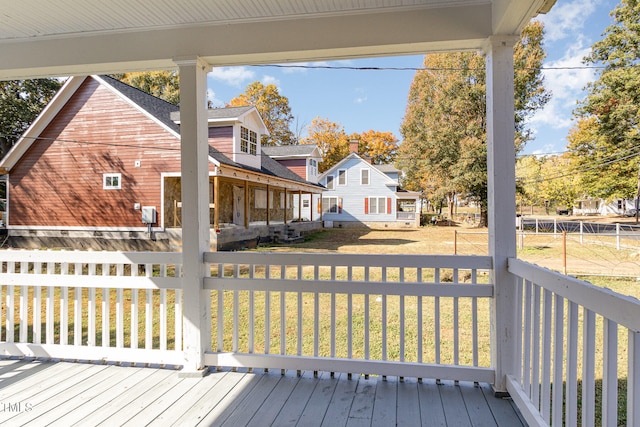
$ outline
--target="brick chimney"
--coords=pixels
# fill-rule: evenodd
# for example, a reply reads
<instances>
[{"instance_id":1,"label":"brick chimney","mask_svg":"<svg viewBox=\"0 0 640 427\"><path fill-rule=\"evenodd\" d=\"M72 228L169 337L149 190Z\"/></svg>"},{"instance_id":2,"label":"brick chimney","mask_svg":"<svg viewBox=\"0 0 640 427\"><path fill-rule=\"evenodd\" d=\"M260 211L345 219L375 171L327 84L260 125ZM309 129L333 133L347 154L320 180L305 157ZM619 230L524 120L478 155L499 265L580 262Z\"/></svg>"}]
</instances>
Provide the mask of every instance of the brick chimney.
<instances>
[{"instance_id":1,"label":"brick chimney","mask_svg":"<svg viewBox=\"0 0 640 427\"><path fill-rule=\"evenodd\" d=\"M349 141L349 152L358 154L359 152L359 140L355 139L353 139Z\"/></svg>"}]
</instances>

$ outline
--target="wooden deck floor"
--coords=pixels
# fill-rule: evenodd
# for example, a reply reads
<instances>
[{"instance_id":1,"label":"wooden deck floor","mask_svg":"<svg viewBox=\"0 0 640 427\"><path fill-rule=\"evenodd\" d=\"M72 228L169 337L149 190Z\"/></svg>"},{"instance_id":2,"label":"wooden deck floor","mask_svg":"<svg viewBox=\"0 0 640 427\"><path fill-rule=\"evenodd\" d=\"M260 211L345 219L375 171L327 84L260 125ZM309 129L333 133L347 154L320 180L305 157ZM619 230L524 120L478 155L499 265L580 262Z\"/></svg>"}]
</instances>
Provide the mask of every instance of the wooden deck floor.
<instances>
[{"instance_id":1,"label":"wooden deck floor","mask_svg":"<svg viewBox=\"0 0 640 427\"><path fill-rule=\"evenodd\" d=\"M94 425L163 426L176 425L273 426L416 426L520 426L524 424L511 401L495 398L486 384L475 388L473 384L445 382L438 386L433 380L419 383L414 379L387 378L386 382L379 378L354 375L350 381L345 373L332 378L325 372L316 380L310 372L297 377L296 372L253 373L224 371L211 373L203 378L180 378L175 370L81 363L49 362L0 359L0 425L19 425L90 426Z\"/></svg>"}]
</instances>

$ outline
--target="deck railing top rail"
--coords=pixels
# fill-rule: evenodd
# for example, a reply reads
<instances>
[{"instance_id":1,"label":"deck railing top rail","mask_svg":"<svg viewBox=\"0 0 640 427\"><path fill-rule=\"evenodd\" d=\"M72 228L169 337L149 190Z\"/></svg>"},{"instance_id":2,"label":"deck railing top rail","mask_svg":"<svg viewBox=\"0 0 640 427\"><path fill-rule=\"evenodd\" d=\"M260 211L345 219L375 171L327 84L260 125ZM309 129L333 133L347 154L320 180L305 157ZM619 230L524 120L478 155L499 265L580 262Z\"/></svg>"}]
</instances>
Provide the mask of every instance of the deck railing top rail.
<instances>
[{"instance_id":1,"label":"deck railing top rail","mask_svg":"<svg viewBox=\"0 0 640 427\"><path fill-rule=\"evenodd\" d=\"M323 266L330 265L360 267L358 266L379 267L414 268L458 268L482 270L490 270L492 266L492 258L488 256L431 255L377 254L350 254L328 253L304 253L244 252L210 252L204 254L204 261L208 263L257 264L290 265Z\"/></svg>"},{"instance_id":2,"label":"deck railing top rail","mask_svg":"<svg viewBox=\"0 0 640 427\"><path fill-rule=\"evenodd\" d=\"M510 272L567 299L623 326L635 332L640 332L640 301L633 297L619 294L609 289L596 286L584 281L568 276L516 259L509 259L508 266Z\"/></svg>"}]
</instances>

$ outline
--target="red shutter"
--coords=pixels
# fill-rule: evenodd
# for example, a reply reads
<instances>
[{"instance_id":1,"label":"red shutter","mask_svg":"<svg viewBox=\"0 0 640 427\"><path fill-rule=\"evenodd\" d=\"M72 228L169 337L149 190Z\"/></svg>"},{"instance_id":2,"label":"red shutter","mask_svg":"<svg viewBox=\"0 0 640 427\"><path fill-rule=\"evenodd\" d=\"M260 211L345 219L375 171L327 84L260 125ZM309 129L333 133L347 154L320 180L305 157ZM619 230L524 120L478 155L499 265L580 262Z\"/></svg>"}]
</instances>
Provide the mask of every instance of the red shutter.
<instances>
[{"instance_id":1,"label":"red shutter","mask_svg":"<svg viewBox=\"0 0 640 427\"><path fill-rule=\"evenodd\" d=\"M369 213L368 198L365 198L364 201L364 213L367 214Z\"/></svg>"},{"instance_id":2,"label":"red shutter","mask_svg":"<svg viewBox=\"0 0 640 427\"><path fill-rule=\"evenodd\" d=\"M391 214L392 212L392 203L391 205L392 200L391 198L387 198L387 214Z\"/></svg>"},{"instance_id":3,"label":"red shutter","mask_svg":"<svg viewBox=\"0 0 640 427\"><path fill-rule=\"evenodd\" d=\"M338 198L338 212L339 214L342 213L342 198Z\"/></svg>"},{"instance_id":4,"label":"red shutter","mask_svg":"<svg viewBox=\"0 0 640 427\"><path fill-rule=\"evenodd\" d=\"M320 214L322 213L322 199L319 199L318 202L317 209L317 213Z\"/></svg>"}]
</instances>

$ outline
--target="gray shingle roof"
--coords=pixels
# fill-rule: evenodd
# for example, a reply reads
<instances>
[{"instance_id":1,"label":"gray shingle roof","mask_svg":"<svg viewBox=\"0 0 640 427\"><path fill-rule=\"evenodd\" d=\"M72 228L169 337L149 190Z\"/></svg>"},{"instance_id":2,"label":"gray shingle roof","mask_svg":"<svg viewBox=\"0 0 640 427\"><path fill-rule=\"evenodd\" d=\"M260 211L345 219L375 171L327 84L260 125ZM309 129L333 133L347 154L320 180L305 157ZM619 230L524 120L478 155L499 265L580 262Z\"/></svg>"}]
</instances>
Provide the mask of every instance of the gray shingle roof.
<instances>
[{"instance_id":1,"label":"gray shingle roof","mask_svg":"<svg viewBox=\"0 0 640 427\"><path fill-rule=\"evenodd\" d=\"M238 117L253 108L252 106L242 106L240 107L230 107L209 109L207 112L208 113L207 117L210 119L230 119Z\"/></svg>"},{"instance_id":2,"label":"gray shingle roof","mask_svg":"<svg viewBox=\"0 0 640 427\"><path fill-rule=\"evenodd\" d=\"M384 173L396 173L400 172L400 170L390 164L383 164L379 165L373 165L375 168Z\"/></svg>"},{"instance_id":3,"label":"gray shingle roof","mask_svg":"<svg viewBox=\"0 0 640 427\"><path fill-rule=\"evenodd\" d=\"M172 112L179 111L179 106L172 104L138 89L121 82L109 76L100 76L103 80L168 127L179 134L180 130L179 126L171 120L170 116ZM231 166L247 170L306 184L310 184L317 185L303 179L273 159L263 152L261 159L261 169L246 166L233 161L212 146L209 146L209 155L220 163ZM233 107L208 110L210 118L234 118L253 108L252 106Z\"/></svg>"},{"instance_id":4,"label":"gray shingle roof","mask_svg":"<svg viewBox=\"0 0 640 427\"><path fill-rule=\"evenodd\" d=\"M170 119L170 114L179 110L179 106L168 102L147 93L139 89L126 84L109 76L104 75L100 76L105 82L113 87L137 105L142 108L158 120L171 129L178 133L180 130L178 125Z\"/></svg>"},{"instance_id":5,"label":"gray shingle roof","mask_svg":"<svg viewBox=\"0 0 640 427\"><path fill-rule=\"evenodd\" d=\"M316 148L316 145L308 144L302 144L298 145L269 146L262 146L262 151L268 155L274 157L294 156L298 156L311 155Z\"/></svg>"}]
</instances>

